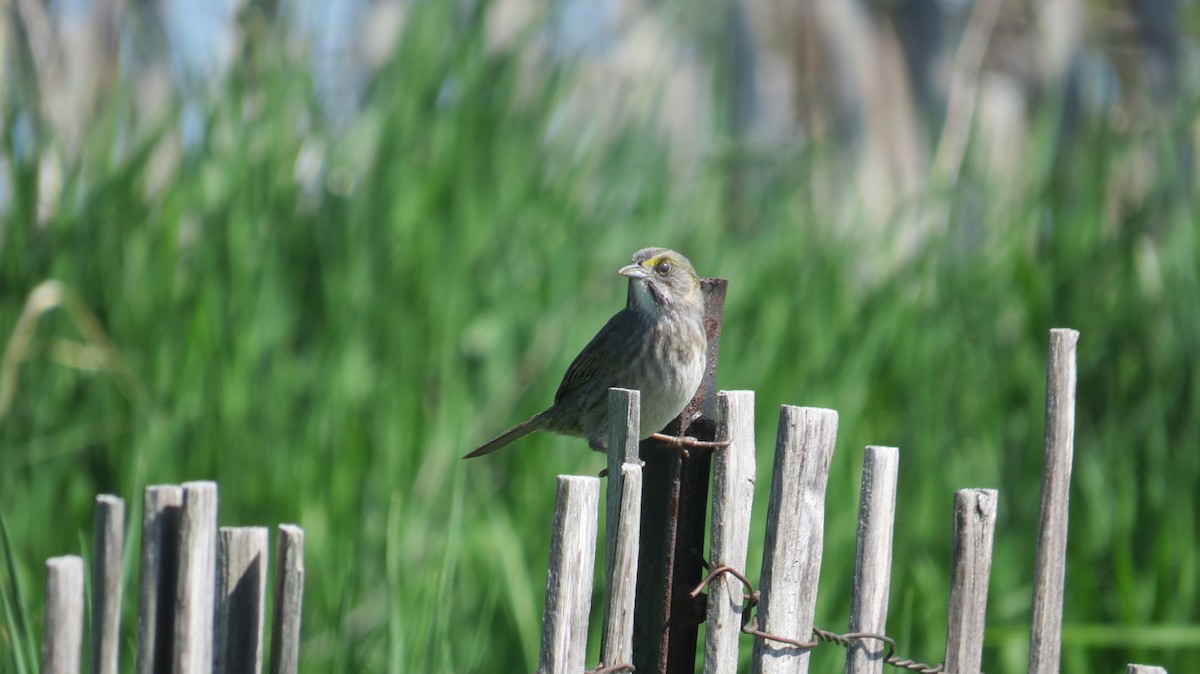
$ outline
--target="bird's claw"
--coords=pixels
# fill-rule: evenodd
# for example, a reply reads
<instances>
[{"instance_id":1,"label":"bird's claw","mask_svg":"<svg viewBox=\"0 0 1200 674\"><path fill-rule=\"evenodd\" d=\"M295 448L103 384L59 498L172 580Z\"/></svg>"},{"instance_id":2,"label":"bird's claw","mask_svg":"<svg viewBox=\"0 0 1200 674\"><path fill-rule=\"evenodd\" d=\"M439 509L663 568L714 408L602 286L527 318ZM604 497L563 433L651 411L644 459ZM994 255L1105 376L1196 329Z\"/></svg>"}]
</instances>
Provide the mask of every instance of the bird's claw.
<instances>
[{"instance_id":1,"label":"bird's claw","mask_svg":"<svg viewBox=\"0 0 1200 674\"><path fill-rule=\"evenodd\" d=\"M685 459L690 456L687 448L700 449L722 449L728 447L732 442L728 440L718 441L710 441L700 440L694 437L688 436L674 436L661 433L654 433L648 437L667 444L679 450Z\"/></svg>"}]
</instances>

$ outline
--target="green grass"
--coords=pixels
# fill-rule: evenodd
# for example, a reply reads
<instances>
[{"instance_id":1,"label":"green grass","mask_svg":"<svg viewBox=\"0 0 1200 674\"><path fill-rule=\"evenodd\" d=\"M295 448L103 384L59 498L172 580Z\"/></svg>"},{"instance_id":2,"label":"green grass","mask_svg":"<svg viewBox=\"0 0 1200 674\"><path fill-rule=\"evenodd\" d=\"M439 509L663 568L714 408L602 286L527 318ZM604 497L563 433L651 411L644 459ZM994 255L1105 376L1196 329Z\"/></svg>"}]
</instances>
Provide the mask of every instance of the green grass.
<instances>
[{"instance_id":1,"label":"green grass","mask_svg":"<svg viewBox=\"0 0 1200 674\"><path fill-rule=\"evenodd\" d=\"M1180 672L1200 656L1197 525L1200 475L1200 259L1194 226L1195 187L1174 173L1169 152L1161 152L1159 182L1135 207L1111 208L1108 196L1122 161L1145 140L1102 128L1085 130L1074 146L1054 155L1050 138L1030 150L1032 192L1013 203L969 169L948 194L923 196L915 208L948 209L950 226L880 279L862 273L876 265L810 199L811 177L831 169L822 155L769 157L749 168L737 214L722 197L732 158L715 157L695 176L673 180L665 147L637 125L593 146L551 133L559 74L522 86L517 61L483 52L479 24L432 3L413 13L400 53L374 79L365 109L342 136L327 132L305 71L260 52L253 76L241 72L202 104L205 133L165 182L149 162L160 129L129 132L128 91L118 88L111 113L98 121L79 163L68 166L52 218L36 223L37 174L6 116L3 158L13 179L0 259L0 331L12 335L28 294L43 280L58 279L80 302L41 314L8 414L0 419L0 512L8 534L0 592L0 671L34 671L45 558L78 551L97 492L125 496L135 514L144 485L210 478L220 482L222 525L298 522L306 530L305 672L530 672L535 665L555 474L599 471L602 460L577 441L539 436L482 461L457 459L490 434L546 405L572 356L624 299L617 268L641 245L669 245L688 254L702 274L730 278L719 385L757 391L760 465L750 576L756 579L775 425L781 403L832 407L840 411L840 434L831 476L818 625L837 630L847 618L862 446L899 445L902 458L890 628L905 656L934 663L941 658L949 564L952 491L964 487L999 487L1001 501L990 600L986 672L1023 671L1039 488L1047 330L1079 328L1079 395L1064 629L1064 671L1119 671L1126 661L1154 662ZM294 179L298 156L315 148L327 160L320 182L311 190ZM836 648L818 651L814 672L836 668ZM136 583L136 554L128 565L127 597ZM55 338L93 345L89 351L53 343ZM125 628L133 639L133 605L127 601ZM90 312L105 336L87 332Z\"/></svg>"}]
</instances>

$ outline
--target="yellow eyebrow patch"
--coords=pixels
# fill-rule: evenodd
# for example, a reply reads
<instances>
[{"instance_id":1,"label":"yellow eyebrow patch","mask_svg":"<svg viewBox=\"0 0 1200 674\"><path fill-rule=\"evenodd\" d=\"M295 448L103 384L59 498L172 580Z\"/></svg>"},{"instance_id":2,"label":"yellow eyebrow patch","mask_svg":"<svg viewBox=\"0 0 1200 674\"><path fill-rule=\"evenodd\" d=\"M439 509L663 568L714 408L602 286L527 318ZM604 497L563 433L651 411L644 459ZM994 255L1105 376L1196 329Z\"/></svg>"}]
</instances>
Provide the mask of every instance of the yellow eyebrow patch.
<instances>
[{"instance_id":1,"label":"yellow eyebrow patch","mask_svg":"<svg viewBox=\"0 0 1200 674\"><path fill-rule=\"evenodd\" d=\"M663 261L671 261L670 255L661 254L648 259L642 263L643 266L649 268L653 268Z\"/></svg>"}]
</instances>

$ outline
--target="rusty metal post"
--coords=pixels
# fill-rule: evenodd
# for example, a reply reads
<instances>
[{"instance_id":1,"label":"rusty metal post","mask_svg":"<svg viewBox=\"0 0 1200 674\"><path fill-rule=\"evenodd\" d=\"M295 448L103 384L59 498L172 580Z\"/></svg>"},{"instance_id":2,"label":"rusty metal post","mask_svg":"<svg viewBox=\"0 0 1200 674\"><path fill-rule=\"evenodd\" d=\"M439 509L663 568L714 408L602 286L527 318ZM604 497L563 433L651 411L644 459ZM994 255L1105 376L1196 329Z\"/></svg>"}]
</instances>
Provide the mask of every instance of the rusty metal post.
<instances>
[{"instance_id":1,"label":"rusty metal post","mask_svg":"<svg viewBox=\"0 0 1200 674\"><path fill-rule=\"evenodd\" d=\"M677 448L651 439L642 442L638 451L644 462L641 533L634 624L634 664L640 674L694 674L699 624L706 618L705 595L693 599L688 593L703 579L703 550L712 450L689 448L687 457ZM718 352L727 283L726 279L703 279L707 349L707 369L701 386L682 414L662 432L669 434L685 434L701 440L715 440L714 417Z\"/></svg>"}]
</instances>

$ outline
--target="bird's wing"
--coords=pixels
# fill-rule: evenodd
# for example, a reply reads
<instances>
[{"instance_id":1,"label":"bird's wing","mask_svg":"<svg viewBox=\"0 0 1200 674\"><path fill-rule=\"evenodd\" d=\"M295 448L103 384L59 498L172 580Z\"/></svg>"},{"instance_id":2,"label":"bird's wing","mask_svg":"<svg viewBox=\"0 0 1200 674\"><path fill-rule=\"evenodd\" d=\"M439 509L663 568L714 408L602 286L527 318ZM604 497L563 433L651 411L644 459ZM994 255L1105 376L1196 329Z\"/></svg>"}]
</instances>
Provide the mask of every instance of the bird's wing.
<instances>
[{"instance_id":1,"label":"bird's wing","mask_svg":"<svg viewBox=\"0 0 1200 674\"><path fill-rule=\"evenodd\" d=\"M639 328L636 324L639 319L632 310L624 309L613 316L576 357L566 372L555 396L556 404L582 385L596 378L600 373L611 370L613 360L629 349L617 342L626 339L630 339L630 335L636 334Z\"/></svg>"}]
</instances>

